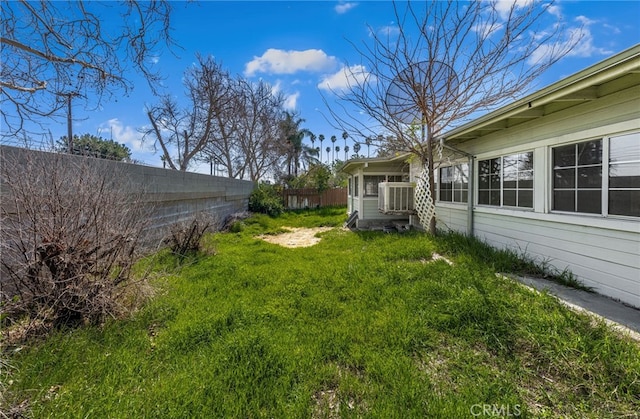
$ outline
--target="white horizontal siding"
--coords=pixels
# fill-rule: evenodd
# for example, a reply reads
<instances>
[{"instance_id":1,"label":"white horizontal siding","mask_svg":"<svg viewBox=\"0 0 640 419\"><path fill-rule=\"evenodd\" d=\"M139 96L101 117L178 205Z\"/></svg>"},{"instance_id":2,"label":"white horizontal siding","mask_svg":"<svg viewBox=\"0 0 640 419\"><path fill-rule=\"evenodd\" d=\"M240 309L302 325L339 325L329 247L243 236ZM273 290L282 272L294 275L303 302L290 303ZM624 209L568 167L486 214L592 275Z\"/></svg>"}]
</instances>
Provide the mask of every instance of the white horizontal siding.
<instances>
[{"instance_id":1,"label":"white horizontal siding","mask_svg":"<svg viewBox=\"0 0 640 419\"><path fill-rule=\"evenodd\" d=\"M468 232L467 227L468 218L467 216L466 203L464 207L457 205L436 205L436 224L438 229L450 230L466 234Z\"/></svg>"},{"instance_id":2,"label":"white horizontal siding","mask_svg":"<svg viewBox=\"0 0 640 419\"><path fill-rule=\"evenodd\" d=\"M535 161L534 183L535 193L534 211L520 211L482 207L474 208L474 235L497 247L511 249L525 254L539 262L545 262L559 270L569 269L581 282L600 293L640 307L640 220L551 213L551 172L550 147L560 144L602 137L629 130L640 130L640 85L581 104L545 117L490 134L476 140L459 144L460 148L475 155L477 160L526 151L534 151ZM478 178L476 169L474 181Z\"/></svg>"},{"instance_id":3,"label":"white horizontal siding","mask_svg":"<svg viewBox=\"0 0 640 419\"><path fill-rule=\"evenodd\" d=\"M560 271L568 269L585 285L594 287L596 291L619 299L640 308L640 233L629 231L621 231L540 220L486 213L476 213L474 224L475 236L498 248L508 248L527 255L539 262L546 262Z\"/></svg>"},{"instance_id":4,"label":"white horizontal siding","mask_svg":"<svg viewBox=\"0 0 640 419\"><path fill-rule=\"evenodd\" d=\"M388 219L391 220L400 218L396 215L388 215L380 213L378 209L378 197L368 197L363 199L363 216L358 218L366 220L384 220Z\"/></svg>"},{"instance_id":5,"label":"white horizontal siding","mask_svg":"<svg viewBox=\"0 0 640 419\"><path fill-rule=\"evenodd\" d=\"M347 198L347 214L349 215L353 213L353 212L357 210L357 205L356 200L358 199L352 196L353 195L348 195Z\"/></svg>"}]
</instances>

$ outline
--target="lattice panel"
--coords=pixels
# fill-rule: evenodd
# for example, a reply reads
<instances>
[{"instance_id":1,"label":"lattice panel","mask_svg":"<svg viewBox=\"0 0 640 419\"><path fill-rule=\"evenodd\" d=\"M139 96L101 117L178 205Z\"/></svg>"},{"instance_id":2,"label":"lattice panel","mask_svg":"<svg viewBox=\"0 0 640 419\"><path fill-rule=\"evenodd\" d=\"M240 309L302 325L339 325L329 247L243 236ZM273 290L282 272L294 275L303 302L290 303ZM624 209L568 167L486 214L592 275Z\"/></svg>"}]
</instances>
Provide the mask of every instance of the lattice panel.
<instances>
[{"instance_id":1,"label":"lattice panel","mask_svg":"<svg viewBox=\"0 0 640 419\"><path fill-rule=\"evenodd\" d=\"M443 149L443 144L439 141L435 141L435 151L437 152L438 158L441 162L442 159Z\"/></svg>"},{"instance_id":2,"label":"lattice panel","mask_svg":"<svg viewBox=\"0 0 640 419\"><path fill-rule=\"evenodd\" d=\"M430 170L426 163L421 173L417 178L417 181L414 194L415 203L415 207L420 223L425 229L429 229L429 222L435 215L435 203L429 187L429 182Z\"/></svg>"},{"instance_id":3,"label":"lattice panel","mask_svg":"<svg viewBox=\"0 0 640 419\"><path fill-rule=\"evenodd\" d=\"M429 185L430 181L429 180L433 172L432 168L428 167L428 163L426 161L423 166L421 174L417 178L416 188L414 193L415 207L420 223L425 229L429 229L429 225L430 221L436 214L435 200L431 193ZM442 161L442 156L443 148L441 142L435 142L435 151L438 155L438 159Z\"/></svg>"}]
</instances>

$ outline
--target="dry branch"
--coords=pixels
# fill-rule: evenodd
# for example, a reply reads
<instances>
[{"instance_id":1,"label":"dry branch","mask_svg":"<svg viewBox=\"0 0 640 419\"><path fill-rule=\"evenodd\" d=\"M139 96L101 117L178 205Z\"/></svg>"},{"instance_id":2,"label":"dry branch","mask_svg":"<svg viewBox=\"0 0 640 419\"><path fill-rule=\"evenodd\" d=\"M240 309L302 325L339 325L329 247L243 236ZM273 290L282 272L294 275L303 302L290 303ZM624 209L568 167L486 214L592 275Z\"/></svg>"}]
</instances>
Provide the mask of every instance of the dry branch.
<instances>
[{"instance_id":1,"label":"dry branch","mask_svg":"<svg viewBox=\"0 0 640 419\"><path fill-rule=\"evenodd\" d=\"M133 285L133 266L139 256L147 220L141 197L119 181L95 159L81 158L49 153L24 152L16 155L4 154L0 162L0 174L2 186L0 269L2 273L2 286L0 296L5 323L16 322L26 318L35 323L44 323L51 326L70 325L86 322L95 324L122 313L123 307L117 297Z\"/></svg>"}]
</instances>

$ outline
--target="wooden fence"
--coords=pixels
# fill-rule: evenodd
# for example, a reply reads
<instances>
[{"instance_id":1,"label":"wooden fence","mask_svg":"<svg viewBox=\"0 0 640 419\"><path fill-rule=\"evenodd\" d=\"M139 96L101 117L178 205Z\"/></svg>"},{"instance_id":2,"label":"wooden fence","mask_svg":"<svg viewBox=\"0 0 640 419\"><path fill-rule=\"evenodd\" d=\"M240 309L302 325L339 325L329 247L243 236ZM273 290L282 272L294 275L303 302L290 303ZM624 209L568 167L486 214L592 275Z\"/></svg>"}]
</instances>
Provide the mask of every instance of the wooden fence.
<instances>
[{"instance_id":1,"label":"wooden fence","mask_svg":"<svg viewBox=\"0 0 640 419\"><path fill-rule=\"evenodd\" d=\"M347 206L347 188L338 188L326 190L323 193L319 194L317 190L312 188L306 189L285 189L282 194L284 204L287 209L300 209L326 207Z\"/></svg>"}]
</instances>

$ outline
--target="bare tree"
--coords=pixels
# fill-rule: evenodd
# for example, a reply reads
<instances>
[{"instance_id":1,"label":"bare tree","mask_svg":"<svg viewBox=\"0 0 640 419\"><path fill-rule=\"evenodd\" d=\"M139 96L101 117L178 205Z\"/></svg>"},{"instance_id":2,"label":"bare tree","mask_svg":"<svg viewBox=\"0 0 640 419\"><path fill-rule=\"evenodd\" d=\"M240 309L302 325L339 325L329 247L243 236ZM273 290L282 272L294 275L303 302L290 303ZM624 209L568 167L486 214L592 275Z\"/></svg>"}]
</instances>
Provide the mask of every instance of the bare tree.
<instances>
[{"instance_id":1,"label":"bare tree","mask_svg":"<svg viewBox=\"0 0 640 419\"><path fill-rule=\"evenodd\" d=\"M242 124L241 118L244 113L244 97L242 93L243 83L240 81L229 77L225 90L226 100L221 100L220 105L215 108L212 115L213 119L213 124L212 131L204 152L207 159L212 159L217 162L226 173L228 178L243 178L247 167L246 159L242 157L242 150L239 138L239 134Z\"/></svg>"},{"instance_id":2,"label":"bare tree","mask_svg":"<svg viewBox=\"0 0 640 419\"><path fill-rule=\"evenodd\" d=\"M221 126L215 124L232 112L236 97L229 74L211 57L197 56L197 63L186 70L184 79L185 93L187 97L187 104L182 109L178 104L177 100L169 96L164 96L159 104L148 109L147 114L152 127L144 131L144 138L153 138L155 144L160 146L166 162L170 168L185 171L194 160L198 158L214 136L214 131Z\"/></svg>"},{"instance_id":3,"label":"bare tree","mask_svg":"<svg viewBox=\"0 0 640 419\"><path fill-rule=\"evenodd\" d=\"M108 4L80 1L52 2L0 1L2 23L0 42L1 49L0 88L3 136L14 136L22 131L27 121L39 122L40 117L59 117L73 97L80 96L97 107L105 99L117 92L129 93L133 88L129 70L134 70L144 75L154 90L160 77L153 65L153 58L158 55L160 46L170 45L170 2L161 0L145 2L132 1ZM118 20L117 30L102 23L108 21Z\"/></svg>"},{"instance_id":4,"label":"bare tree","mask_svg":"<svg viewBox=\"0 0 640 419\"><path fill-rule=\"evenodd\" d=\"M434 191L433 172L434 168L433 153L438 138L447 130L480 112L494 108L522 94L537 77L568 52L578 39L561 39L562 34L559 22L550 29L541 25L542 18L548 14L553 2L527 2L483 1L459 3L454 1L428 1L419 3L407 2L403 8L394 3L395 20L399 24L397 36L379 34L371 27L372 42L361 47L354 45L368 71L364 78L359 65L347 75L351 84L348 89L334 92L345 109L329 110L340 128L370 140L367 144L384 142L390 139L395 143L384 148L413 153L419 157L425 169L422 176L428 178L429 218L419 220L435 234ZM353 107L370 118L364 123L357 112L349 112ZM379 132L386 132L387 136L379 136Z\"/></svg>"},{"instance_id":5,"label":"bare tree","mask_svg":"<svg viewBox=\"0 0 640 419\"><path fill-rule=\"evenodd\" d=\"M113 176L113 163L105 167L105 162L95 159L2 147L0 159L0 182L2 186L0 253L1 290L0 295L4 325L27 317L40 333L53 325L76 325L81 322L99 323L109 317L119 315L124 308L120 296L134 289L133 266L139 256L148 219L141 197Z\"/></svg>"},{"instance_id":6,"label":"bare tree","mask_svg":"<svg viewBox=\"0 0 640 419\"><path fill-rule=\"evenodd\" d=\"M185 171L195 161L216 161L230 177L258 180L270 171L276 171L282 156L278 143L280 136L280 123L285 117L283 95L274 93L272 87L263 81L252 83L241 78L234 78L212 57L204 58L198 55L198 63L186 71L185 82L186 105L180 108L177 99L167 96L162 98L160 103L148 109L148 116L151 126L143 131L146 139L152 139L161 149L166 163L170 168Z\"/></svg>"},{"instance_id":7,"label":"bare tree","mask_svg":"<svg viewBox=\"0 0 640 419\"><path fill-rule=\"evenodd\" d=\"M285 120L286 116L284 109L284 98L282 94L273 92L273 88L263 81L252 83L245 80L241 80L244 103L244 110L241 116L242 123L239 132L239 139L242 155L246 162L248 179L256 182L270 173L276 173L283 157L279 143L281 136L281 121Z\"/></svg>"}]
</instances>

